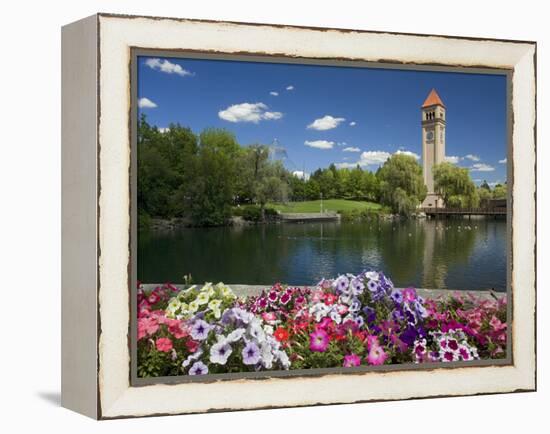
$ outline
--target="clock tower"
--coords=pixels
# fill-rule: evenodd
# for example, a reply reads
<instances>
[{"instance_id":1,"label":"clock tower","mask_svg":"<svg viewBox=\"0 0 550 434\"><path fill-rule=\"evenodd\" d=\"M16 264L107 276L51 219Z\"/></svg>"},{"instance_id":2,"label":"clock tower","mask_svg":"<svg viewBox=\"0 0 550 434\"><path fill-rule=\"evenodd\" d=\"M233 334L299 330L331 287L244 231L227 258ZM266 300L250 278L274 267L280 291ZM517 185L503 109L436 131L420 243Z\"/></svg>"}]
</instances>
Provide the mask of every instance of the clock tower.
<instances>
[{"instance_id":1,"label":"clock tower","mask_svg":"<svg viewBox=\"0 0 550 434\"><path fill-rule=\"evenodd\" d=\"M444 104L435 89L432 89L428 96L422 105L421 109L422 121L421 119L422 131L422 152L423 172L424 182L427 188L427 195L421 206L427 208L440 207L444 207L443 199L434 191L433 166L445 161L445 141L446 109Z\"/></svg>"}]
</instances>

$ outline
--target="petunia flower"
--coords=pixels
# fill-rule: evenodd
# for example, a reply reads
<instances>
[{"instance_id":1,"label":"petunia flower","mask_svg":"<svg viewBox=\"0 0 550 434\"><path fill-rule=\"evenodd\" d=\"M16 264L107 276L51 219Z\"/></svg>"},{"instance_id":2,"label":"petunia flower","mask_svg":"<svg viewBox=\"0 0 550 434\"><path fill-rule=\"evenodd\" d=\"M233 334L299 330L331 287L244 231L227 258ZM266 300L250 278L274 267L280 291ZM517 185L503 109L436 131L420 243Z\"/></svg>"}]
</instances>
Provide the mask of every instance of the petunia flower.
<instances>
[{"instance_id":1,"label":"petunia flower","mask_svg":"<svg viewBox=\"0 0 550 434\"><path fill-rule=\"evenodd\" d=\"M243 363L246 365L255 365L261 360L260 350L256 343L250 341L245 346L242 351Z\"/></svg>"},{"instance_id":2,"label":"petunia flower","mask_svg":"<svg viewBox=\"0 0 550 434\"><path fill-rule=\"evenodd\" d=\"M165 352L169 352L172 350L173 346L172 341L168 338L158 338L155 344L158 351Z\"/></svg>"},{"instance_id":3,"label":"petunia flower","mask_svg":"<svg viewBox=\"0 0 550 434\"><path fill-rule=\"evenodd\" d=\"M343 367L351 367L360 366L361 362L361 360L359 356L353 353L350 354L345 356L344 357Z\"/></svg>"},{"instance_id":4,"label":"petunia flower","mask_svg":"<svg viewBox=\"0 0 550 434\"><path fill-rule=\"evenodd\" d=\"M232 348L226 340L220 340L210 348L210 362L218 364L225 365L229 357L232 353Z\"/></svg>"},{"instance_id":5,"label":"petunia flower","mask_svg":"<svg viewBox=\"0 0 550 434\"><path fill-rule=\"evenodd\" d=\"M212 327L205 321L201 319L197 319L194 323L191 329L190 334L192 338L196 340L201 341L205 340L208 336L208 334Z\"/></svg>"},{"instance_id":6,"label":"petunia flower","mask_svg":"<svg viewBox=\"0 0 550 434\"><path fill-rule=\"evenodd\" d=\"M372 365L381 365L385 362L388 357L387 353L384 350L376 341L376 345L371 345L367 358L367 361Z\"/></svg>"},{"instance_id":7,"label":"petunia flower","mask_svg":"<svg viewBox=\"0 0 550 434\"><path fill-rule=\"evenodd\" d=\"M362 294L365 287L365 286L361 279L357 278L353 278L350 283L351 289L352 294L355 296Z\"/></svg>"},{"instance_id":8,"label":"petunia flower","mask_svg":"<svg viewBox=\"0 0 550 434\"><path fill-rule=\"evenodd\" d=\"M316 329L315 331L310 334L310 350L314 352L322 352L326 351L329 343L329 336L324 330L320 329Z\"/></svg>"},{"instance_id":9,"label":"petunia flower","mask_svg":"<svg viewBox=\"0 0 550 434\"><path fill-rule=\"evenodd\" d=\"M282 327L280 327L276 329L274 333L274 337L280 342L284 342L288 340L289 336L289 335L288 331L284 328Z\"/></svg>"},{"instance_id":10,"label":"petunia flower","mask_svg":"<svg viewBox=\"0 0 550 434\"><path fill-rule=\"evenodd\" d=\"M198 361L193 364L189 371L189 375L203 375L208 374L208 368L203 362L199 361Z\"/></svg>"},{"instance_id":11,"label":"petunia flower","mask_svg":"<svg viewBox=\"0 0 550 434\"><path fill-rule=\"evenodd\" d=\"M337 292L346 294L349 293L349 278L344 275L340 275L333 283L333 285Z\"/></svg>"},{"instance_id":12,"label":"petunia flower","mask_svg":"<svg viewBox=\"0 0 550 434\"><path fill-rule=\"evenodd\" d=\"M402 293L404 301L411 303L415 301L416 299L416 290L413 288L409 287L402 290Z\"/></svg>"},{"instance_id":13,"label":"petunia flower","mask_svg":"<svg viewBox=\"0 0 550 434\"><path fill-rule=\"evenodd\" d=\"M280 300L281 304L286 305L291 299L291 295L287 292L285 292L280 298Z\"/></svg>"}]
</instances>

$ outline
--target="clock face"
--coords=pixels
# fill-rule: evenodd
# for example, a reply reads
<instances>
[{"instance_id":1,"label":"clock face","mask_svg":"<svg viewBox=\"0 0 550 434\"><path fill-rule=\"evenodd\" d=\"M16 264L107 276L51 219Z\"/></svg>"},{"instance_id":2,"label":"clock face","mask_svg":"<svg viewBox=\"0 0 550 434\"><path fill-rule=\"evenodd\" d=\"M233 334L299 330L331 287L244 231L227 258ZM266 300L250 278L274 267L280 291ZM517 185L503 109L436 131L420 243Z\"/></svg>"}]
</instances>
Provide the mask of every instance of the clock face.
<instances>
[{"instance_id":1,"label":"clock face","mask_svg":"<svg viewBox=\"0 0 550 434\"><path fill-rule=\"evenodd\" d=\"M426 135L426 139L429 141L433 140L434 136L434 135L433 131L428 131Z\"/></svg>"}]
</instances>

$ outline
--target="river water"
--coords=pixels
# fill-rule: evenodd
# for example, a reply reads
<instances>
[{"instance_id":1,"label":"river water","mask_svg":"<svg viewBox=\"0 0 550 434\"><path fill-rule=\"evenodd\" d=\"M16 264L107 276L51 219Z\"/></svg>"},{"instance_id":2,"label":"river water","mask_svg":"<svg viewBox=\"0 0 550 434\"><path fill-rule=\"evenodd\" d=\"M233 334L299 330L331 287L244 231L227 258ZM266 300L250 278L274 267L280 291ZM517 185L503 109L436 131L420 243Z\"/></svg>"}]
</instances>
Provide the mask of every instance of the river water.
<instances>
[{"instance_id":1,"label":"river water","mask_svg":"<svg viewBox=\"0 0 550 434\"><path fill-rule=\"evenodd\" d=\"M229 284L270 284L277 282L299 285L311 285L323 278L334 277L341 273L358 273L364 270L380 270L387 274L397 287L413 286L419 288L478 290L494 289L498 291L506 291L507 229L506 220L480 219L465 220L416 220L398 221L289 223L238 227L188 228L166 233L140 233L138 237L138 280L147 283L169 282L181 283L184 275L191 274L194 283L222 281Z\"/></svg>"}]
</instances>

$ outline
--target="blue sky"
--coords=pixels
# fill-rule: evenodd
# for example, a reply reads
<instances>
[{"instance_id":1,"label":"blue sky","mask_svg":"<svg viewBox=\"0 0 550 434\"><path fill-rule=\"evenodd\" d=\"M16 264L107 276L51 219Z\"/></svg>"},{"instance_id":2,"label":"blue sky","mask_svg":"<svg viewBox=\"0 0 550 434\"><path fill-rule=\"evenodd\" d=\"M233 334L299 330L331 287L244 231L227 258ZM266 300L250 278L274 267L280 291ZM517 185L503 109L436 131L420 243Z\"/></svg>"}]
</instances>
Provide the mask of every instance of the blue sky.
<instances>
[{"instance_id":1,"label":"blue sky","mask_svg":"<svg viewBox=\"0 0 550 434\"><path fill-rule=\"evenodd\" d=\"M211 60L140 57L138 69L138 96L140 113L145 113L150 124L163 128L174 122L189 127L196 133L207 127L225 128L233 132L242 146L257 143L271 144L276 140L287 152L286 166L291 170L310 172L333 163L343 167L359 164L373 171L393 152L410 152L421 158L421 142L420 107L432 88L436 88L447 108L446 156L460 166L470 168L472 177L478 183L484 180L493 183L506 181L506 76L500 75L416 71Z\"/></svg>"}]
</instances>

